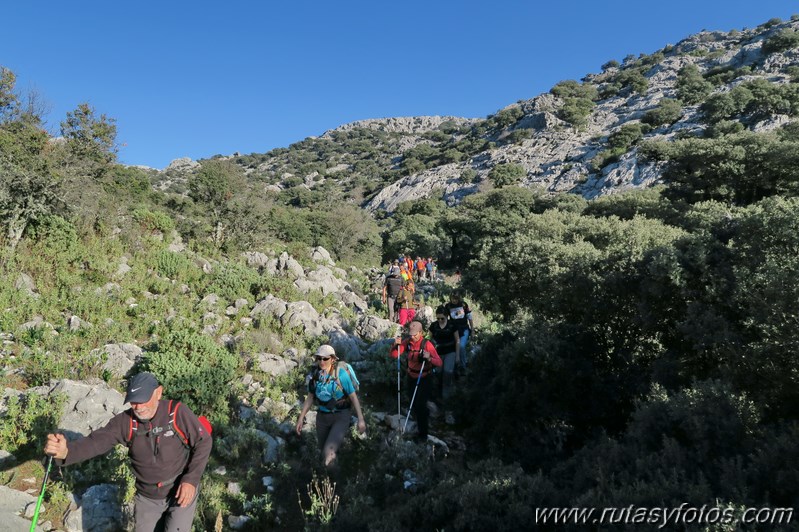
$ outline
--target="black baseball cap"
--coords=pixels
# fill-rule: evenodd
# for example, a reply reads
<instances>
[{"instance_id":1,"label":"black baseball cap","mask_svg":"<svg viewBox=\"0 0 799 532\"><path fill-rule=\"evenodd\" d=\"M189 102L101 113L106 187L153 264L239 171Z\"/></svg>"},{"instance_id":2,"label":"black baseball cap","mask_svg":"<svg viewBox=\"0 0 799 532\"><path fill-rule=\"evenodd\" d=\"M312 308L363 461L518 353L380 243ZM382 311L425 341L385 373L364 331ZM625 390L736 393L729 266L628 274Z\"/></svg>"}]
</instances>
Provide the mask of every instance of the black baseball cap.
<instances>
[{"instance_id":1,"label":"black baseball cap","mask_svg":"<svg viewBox=\"0 0 799 532\"><path fill-rule=\"evenodd\" d=\"M127 392L124 403L136 402L134 403L144 403L150 400L154 392L159 386L157 379L152 373L144 372L131 377L128 382Z\"/></svg>"}]
</instances>

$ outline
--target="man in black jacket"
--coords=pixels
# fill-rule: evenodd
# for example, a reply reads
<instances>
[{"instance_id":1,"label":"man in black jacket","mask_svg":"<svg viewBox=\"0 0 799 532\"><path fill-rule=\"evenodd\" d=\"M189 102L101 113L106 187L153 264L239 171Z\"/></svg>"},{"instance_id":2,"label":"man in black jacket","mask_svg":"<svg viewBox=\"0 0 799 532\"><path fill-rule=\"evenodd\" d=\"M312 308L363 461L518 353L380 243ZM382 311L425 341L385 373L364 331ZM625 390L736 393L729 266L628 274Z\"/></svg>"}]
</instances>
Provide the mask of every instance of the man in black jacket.
<instances>
[{"instance_id":1,"label":"man in black jacket","mask_svg":"<svg viewBox=\"0 0 799 532\"><path fill-rule=\"evenodd\" d=\"M397 263L391 267L387 276L384 282L382 293L382 302L388 307L388 320L396 323L397 319L396 299L403 287L403 281L400 275L399 264Z\"/></svg>"},{"instance_id":2,"label":"man in black jacket","mask_svg":"<svg viewBox=\"0 0 799 532\"><path fill-rule=\"evenodd\" d=\"M117 444L127 444L136 481L135 512L135 532L151 532L157 528L166 532L190 531L197 500L197 490L211 451L212 442L209 430L188 407L176 402L161 399L163 390L152 373L139 373L129 380L125 402L131 403L131 408L115 416L104 426L84 438L68 442L63 434L48 434L44 452L54 457L58 465L71 465L108 452Z\"/></svg>"}]
</instances>

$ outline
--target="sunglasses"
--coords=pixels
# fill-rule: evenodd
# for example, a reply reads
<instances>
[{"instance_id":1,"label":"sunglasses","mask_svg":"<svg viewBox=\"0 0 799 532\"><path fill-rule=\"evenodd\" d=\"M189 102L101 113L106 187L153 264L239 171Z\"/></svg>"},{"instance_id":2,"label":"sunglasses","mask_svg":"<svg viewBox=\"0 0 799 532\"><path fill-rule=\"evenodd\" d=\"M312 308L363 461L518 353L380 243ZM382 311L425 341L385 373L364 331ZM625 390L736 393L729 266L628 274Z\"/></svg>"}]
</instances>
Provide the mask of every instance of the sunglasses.
<instances>
[{"instance_id":1,"label":"sunglasses","mask_svg":"<svg viewBox=\"0 0 799 532\"><path fill-rule=\"evenodd\" d=\"M331 357L329 356L325 357L315 357L316 359L316 361L327 361L331 359Z\"/></svg>"}]
</instances>

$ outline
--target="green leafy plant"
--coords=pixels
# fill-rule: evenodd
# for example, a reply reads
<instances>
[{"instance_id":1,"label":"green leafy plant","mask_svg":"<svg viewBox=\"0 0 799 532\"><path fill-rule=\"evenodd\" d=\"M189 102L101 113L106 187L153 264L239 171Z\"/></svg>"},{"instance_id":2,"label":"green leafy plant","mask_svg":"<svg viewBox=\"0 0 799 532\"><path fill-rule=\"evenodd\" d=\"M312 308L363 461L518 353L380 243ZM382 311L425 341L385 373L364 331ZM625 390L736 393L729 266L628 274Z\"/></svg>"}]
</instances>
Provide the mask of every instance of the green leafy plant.
<instances>
[{"instance_id":1,"label":"green leafy plant","mask_svg":"<svg viewBox=\"0 0 799 532\"><path fill-rule=\"evenodd\" d=\"M145 361L146 368L157 376L167 395L185 402L197 413L206 415L213 421L225 421L228 416L228 406L227 401L231 391L230 385L239 362L238 357L217 344L210 338L193 331L183 329L169 332L164 339L159 341L154 351L149 354Z\"/></svg>"},{"instance_id":2,"label":"green leafy plant","mask_svg":"<svg viewBox=\"0 0 799 532\"><path fill-rule=\"evenodd\" d=\"M12 395L6 400L5 408L0 425L0 447L13 453L24 449L32 454L36 450L28 444L43 441L47 433L55 430L60 419L65 399L62 395L45 396L34 393L27 393L18 395Z\"/></svg>"}]
</instances>

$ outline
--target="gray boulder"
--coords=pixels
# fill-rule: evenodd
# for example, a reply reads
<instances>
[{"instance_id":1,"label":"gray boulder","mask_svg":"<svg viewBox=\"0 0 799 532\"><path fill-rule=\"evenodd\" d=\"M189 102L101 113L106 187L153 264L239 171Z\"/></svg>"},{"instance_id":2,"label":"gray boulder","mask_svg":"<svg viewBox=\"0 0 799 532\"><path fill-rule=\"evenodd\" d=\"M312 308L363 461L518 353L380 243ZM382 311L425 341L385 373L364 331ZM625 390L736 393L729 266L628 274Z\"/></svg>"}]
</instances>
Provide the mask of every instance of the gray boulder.
<instances>
[{"instance_id":1,"label":"gray boulder","mask_svg":"<svg viewBox=\"0 0 799 532\"><path fill-rule=\"evenodd\" d=\"M35 507L36 497L24 492L18 491L0 484L0 532L16 532L29 530L31 523L19 515L26 512L28 508ZM42 526L36 526L37 531L45 530Z\"/></svg>"},{"instance_id":2,"label":"gray boulder","mask_svg":"<svg viewBox=\"0 0 799 532\"><path fill-rule=\"evenodd\" d=\"M3 468L12 464L16 462L16 457L12 454L6 450L0 449L0 468Z\"/></svg>"},{"instance_id":3,"label":"gray boulder","mask_svg":"<svg viewBox=\"0 0 799 532\"><path fill-rule=\"evenodd\" d=\"M164 172L187 172L199 169L201 165L197 162L188 157L182 157L172 160L170 163L164 170Z\"/></svg>"},{"instance_id":4,"label":"gray boulder","mask_svg":"<svg viewBox=\"0 0 799 532\"><path fill-rule=\"evenodd\" d=\"M270 257L263 253L259 252L245 252L241 254L247 262L248 266L252 267L257 268L261 270L265 269L270 260Z\"/></svg>"},{"instance_id":5,"label":"gray boulder","mask_svg":"<svg viewBox=\"0 0 799 532\"><path fill-rule=\"evenodd\" d=\"M118 486L110 484L100 484L89 488L80 499L77 509L69 511L64 521L67 532L91 531L96 532L115 532L123 528L124 521L123 512L118 500Z\"/></svg>"},{"instance_id":6,"label":"gray boulder","mask_svg":"<svg viewBox=\"0 0 799 532\"><path fill-rule=\"evenodd\" d=\"M243 528L250 519L250 517L245 515L238 516L234 515L229 515L227 520L228 522L228 526L233 530L239 530Z\"/></svg>"},{"instance_id":7,"label":"gray boulder","mask_svg":"<svg viewBox=\"0 0 799 532\"><path fill-rule=\"evenodd\" d=\"M362 342L351 336L343 329L337 328L327 332L329 339L329 344L334 347L338 356L348 362L354 362L362 360L361 348L365 345Z\"/></svg>"},{"instance_id":8,"label":"gray boulder","mask_svg":"<svg viewBox=\"0 0 799 532\"><path fill-rule=\"evenodd\" d=\"M120 263L114 275L114 279L122 279L128 273L132 270L132 267L127 264L127 257L123 256L120 260Z\"/></svg>"},{"instance_id":9,"label":"gray boulder","mask_svg":"<svg viewBox=\"0 0 799 532\"><path fill-rule=\"evenodd\" d=\"M122 292L121 286L117 283L113 282L109 282L102 286L95 289L95 294L99 296L112 297Z\"/></svg>"},{"instance_id":10,"label":"gray boulder","mask_svg":"<svg viewBox=\"0 0 799 532\"><path fill-rule=\"evenodd\" d=\"M68 438L73 439L79 435L86 436L92 431L105 425L110 418L124 410L124 396L108 386L105 382L96 380L89 383L66 380L56 381L47 395L61 394L65 395L67 399L59 425L59 429L65 431Z\"/></svg>"},{"instance_id":11,"label":"gray boulder","mask_svg":"<svg viewBox=\"0 0 799 532\"><path fill-rule=\"evenodd\" d=\"M254 362L257 368L264 373L274 376L284 375L287 374L298 365L296 361L273 354L263 353L257 355Z\"/></svg>"},{"instance_id":12,"label":"gray boulder","mask_svg":"<svg viewBox=\"0 0 799 532\"><path fill-rule=\"evenodd\" d=\"M263 462L267 464L274 463L278 463L281 451L286 442L281 437L274 437L267 434L266 437L266 446L263 457Z\"/></svg>"},{"instance_id":13,"label":"gray boulder","mask_svg":"<svg viewBox=\"0 0 799 532\"><path fill-rule=\"evenodd\" d=\"M316 284L324 295L334 293L344 288L344 283L334 275L330 269L324 266L320 266L319 268L310 272L307 276L308 280Z\"/></svg>"},{"instance_id":14,"label":"gray boulder","mask_svg":"<svg viewBox=\"0 0 799 532\"><path fill-rule=\"evenodd\" d=\"M297 328L301 328L307 334L313 336L319 336L324 332L320 316L310 303L303 301L288 303L287 309L281 318L281 323L284 327Z\"/></svg>"},{"instance_id":15,"label":"gray boulder","mask_svg":"<svg viewBox=\"0 0 799 532\"><path fill-rule=\"evenodd\" d=\"M388 320L369 315L362 315L358 321L356 327L356 331L359 336L366 341L373 342L384 339L393 334L398 325Z\"/></svg>"},{"instance_id":16,"label":"gray boulder","mask_svg":"<svg viewBox=\"0 0 799 532\"><path fill-rule=\"evenodd\" d=\"M94 326L92 323L82 320L78 317L72 314L67 320L67 325L68 329L72 332L78 331L82 329L90 329Z\"/></svg>"},{"instance_id":17,"label":"gray boulder","mask_svg":"<svg viewBox=\"0 0 799 532\"><path fill-rule=\"evenodd\" d=\"M113 375L117 377L126 377L136 363L140 361L143 353L142 349L138 345L127 343L120 344L107 344L101 349L94 350L91 354L94 355L104 352L107 354L107 359L102 368L108 371Z\"/></svg>"},{"instance_id":18,"label":"gray boulder","mask_svg":"<svg viewBox=\"0 0 799 532\"><path fill-rule=\"evenodd\" d=\"M256 304L250 312L250 318L257 319L260 315L273 316L279 319L286 313L287 307L287 302L270 294Z\"/></svg>"},{"instance_id":19,"label":"gray boulder","mask_svg":"<svg viewBox=\"0 0 799 532\"><path fill-rule=\"evenodd\" d=\"M425 306L420 309L417 312L414 319L416 319L420 321L424 324L425 328L429 327L435 320L435 313L434 309L430 306Z\"/></svg>"},{"instance_id":20,"label":"gray boulder","mask_svg":"<svg viewBox=\"0 0 799 532\"><path fill-rule=\"evenodd\" d=\"M318 246L311 250L311 259L316 262L332 266L335 264L331 257L328 251L324 247Z\"/></svg>"},{"instance_id":21,"label":"gray boulder","mask_svg":"<svg viewBox=\"0 0 799 532\"><path fill-rule=\"evenodd\" d=\"M55 330L52 324L44 320L43 316L35 316L30 322L26 322L19 326L19 331L22 332L26 331L30 329L39 328L55 332Z\"/></svg>"},{"instance_id":22,"label":"gray boulder","mask_svg":"<svg viewBox=\"0 0 799 532\"><path fill-rule=\"evenodd\" d=\"M353 309L357 312L364 313L368 310L368 303L354 293L350 289L346 289L336 294L341 301L348 307Z\"/></svg>"},{"instance_id":23,"label":"gray boulder","mask_svg":"<svg viewBox=\"0 0 799 532\"><path fill-rule=\"evenodd\" d=\"M211 293L206 296L202 299L200 303L202 307L208 309L212 308L216 308L219 304L220 299L217 294Z\"/></svg>"},{"instance_id":24,"label":"gray boulder","mask_svg":"<svg viewBox=\"0 0 799 532\"><path fill-rule=\"evenodd\" d=\"M36 290L35 284L32 279L28 274L24 273L20 273L16 281L14 286L16 290L21 291L33 298L36 299L40 297Z\"/></svg>"},{"instance_id":25,"label":"gray boulder","mask_svg":"<svg viewBox=\"0 0 799 532\"><path fill-rule=\"evenodd\" d=\"M306 276L302 265L293 258L289 256L287 252L283 252L278 259L277 266L277 270L295 278L302 278Z\"/></svg>"}]
</instances>

